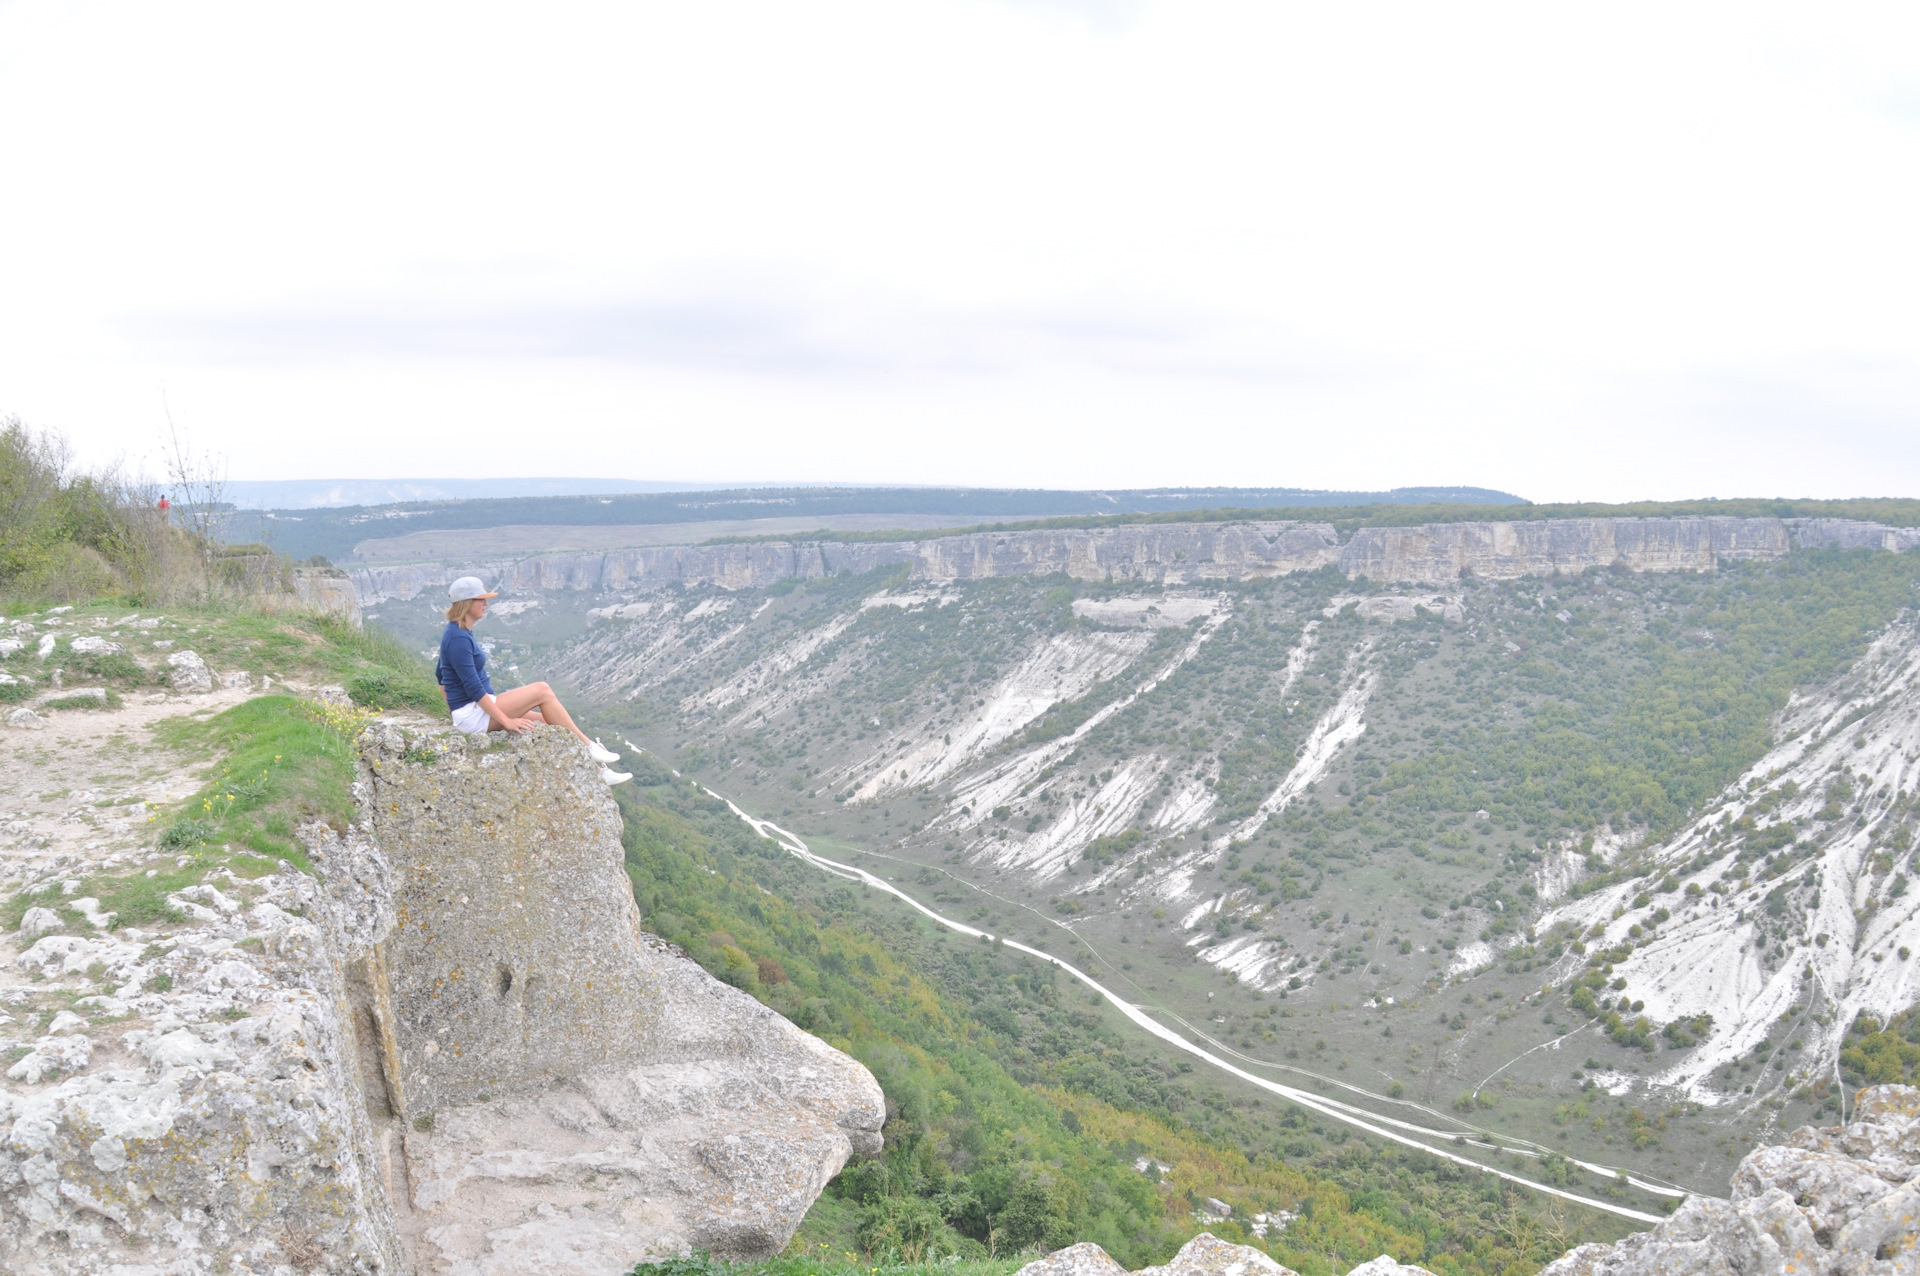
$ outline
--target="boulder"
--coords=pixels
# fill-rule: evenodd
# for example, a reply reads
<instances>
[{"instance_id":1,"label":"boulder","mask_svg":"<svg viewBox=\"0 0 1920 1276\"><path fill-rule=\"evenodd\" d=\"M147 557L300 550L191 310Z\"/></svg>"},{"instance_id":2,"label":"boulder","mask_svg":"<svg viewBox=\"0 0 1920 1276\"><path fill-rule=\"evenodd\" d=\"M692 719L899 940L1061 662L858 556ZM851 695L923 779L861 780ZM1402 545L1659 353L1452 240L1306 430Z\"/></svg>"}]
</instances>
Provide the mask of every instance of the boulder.
<instances>
[{"instance_id":1,"label":"boulder","mask_svg":"<svg viewBox=\"0 0 1920 1276\"><path fill-rule=\"evenodd\" d=\"M5 719L8 726L26 730L41 730L47 726L47 720L29 708L21 707L8 712Z\"/></svg>"},{"instance_id":2,"label":"boulder","mask_svg":"<svg viewBox=\"0 0 1920 1276\"><path fill-rule=\"evenodd\" d=\"M51 909L36 906L26 910L18 928L19 933L24 936L38 936L64 929L64 924L56 913Z\"/></svg>"},{"instance_id":3,"label":"boulder","mask_svg":"<svg viewBox=\"0 0 1920 1276\"><path fill-rule=\"evenodd\" d=\"M1381 1255L1352 1269L1348 1276L1435 1276L1432 1272L1419 1266L1399 1263L1389 1256Z\"/></svg>"},{"instance_id":4,"label":"boulder","mask_svg":"<svg viewBox=\"0 0 1920 1276\"><path fill-rule=\"evenodd\" d=\"M1221 1240L1203 1231L1184 1244L1167 1265L1140 1269L1138 1276L1283 1276L1298 1276L1292 1270L1283 1266L1258 1249Z\"/></svg>"},{"instance_id":5,"label":"boulder","mask_svg":"<svg viewBox=\"0 0 1920 1276\"><path fill-rule=\"evenodd\" d=\"M1126 1276L1126 1270L1099 1245L1091 1242L1080 1242L1066 1248L1055 1251L1022 1267L1014 1276Z\"/></svg>"},{"instance_id":6,"label":"boulder","mask_svg":"<svg viewBox=\"0 0 1920 1276\"><path fill-rule=\"evenodd\" d=\"M1845 1126L1795 1131L1787 1144L1758 1148L1743 1160L1733 1176L1732 1200L1690 1197L1669 1219L1613 1245L1582 1245L1546 1267L1542 1276L1849 1276L1920 1276L1920 1177L1914 1170L1920 1151L1913 1144L1920 1122L1920 1088L1884 1085L1859 1092L1855 1121Z\"/></svg>"},{"instance_id":7,"label":"boulder","mask_svg":"<svg viewBox=\"0 0 1920 1276\"><path fill-rule=\"evenodd\" d=\"M193 694L210 692L213 688L212 674L203 660L190 649L171 653L167 659L169 670L169 683L175 691Z\"/></svg>"},{"instance_id":8,"label":"boulder","mask_svg":"<svg viewBox=\"0 0 1920 1276\"><path fill-rule=\"evenodd\" d=\"M385 1092L401 1133L411 1200L399 1223L422 1268L502 1275L552 1267L551 1255L569 1254L567 1271L626 1272L638 1258L703 1250L731 1258L762 1258L782 1249L824 1186L853 1154L880 1151L885 1098L868 1070L642 930L620 842L621 814L584 748L566 732L546 727L479 749L446 732L421 737L385 726L365 738L367 831L390 870L395 923L372 953L373 1019L380 1027Z\"/></svg>"},{"instance_id":9,"label":"boulder","mask_svg":"<svg viewBox=\"0 0 1920 1276\"><path fill-rule=\"evenodd\" d=\"M125 649L124 645L93 635L89 635L73 638L69 649L76 654L87 654L108 655L123 654Z\"/></svg>"}]
</instances>

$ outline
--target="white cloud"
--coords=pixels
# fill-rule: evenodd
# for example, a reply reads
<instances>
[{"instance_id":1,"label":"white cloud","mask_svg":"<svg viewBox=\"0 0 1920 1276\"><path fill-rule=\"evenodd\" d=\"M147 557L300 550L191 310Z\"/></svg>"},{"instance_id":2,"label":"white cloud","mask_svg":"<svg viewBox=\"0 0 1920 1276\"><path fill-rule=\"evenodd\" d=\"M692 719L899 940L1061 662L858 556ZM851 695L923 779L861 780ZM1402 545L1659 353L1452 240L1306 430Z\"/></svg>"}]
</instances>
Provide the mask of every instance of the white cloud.
<instances>
[{"instance_id":1,"label":"white cloud","mask_svg":"<svg viewBox=\"0 0 1920 1276\"><path fill-rule=\"evenodd\" d=\"M243 475L547 472L1086 485L1219 481L1325 486L1476 482L1545 498L1914 492L1920 485L1920 316L1917 20L1905 9L1382 7L944 0L793 5L718 4L512 7L21 4L0 8L0 256L0 409L69 430L94 455L148 447L161 396Z\"/></svg>"}]
</instances>

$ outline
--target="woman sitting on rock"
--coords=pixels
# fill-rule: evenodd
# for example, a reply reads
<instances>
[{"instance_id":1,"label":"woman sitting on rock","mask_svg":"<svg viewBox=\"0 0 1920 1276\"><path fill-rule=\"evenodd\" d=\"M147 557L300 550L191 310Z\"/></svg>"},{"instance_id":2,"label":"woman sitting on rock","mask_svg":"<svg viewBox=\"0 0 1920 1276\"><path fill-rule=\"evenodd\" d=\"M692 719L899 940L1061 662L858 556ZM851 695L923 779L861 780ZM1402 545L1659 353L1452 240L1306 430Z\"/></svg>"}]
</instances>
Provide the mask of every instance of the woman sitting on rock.
<instances>
[{"instance_id":1,"label":"woman sitting on rock","mask_svg":"<svg viewBox=\"0 0 1920 1276\"><path fill-rule=\"evenodd\" d=\"M476 576L457 579L449 588L448 622L441 639L436 672L455 726L464 733L480 735L496 728L517 734L543 722L566 728L584 743L593 759L603 765L601 778L610 785L631 779L631 773L614 772L607 764L619 761L619 755L590 740L576 725L546 682L535 682L495 696L485 668L488 658L471 633L472 626L486 615L488 600L495 597Z\"/></svg>"}]
</instances>

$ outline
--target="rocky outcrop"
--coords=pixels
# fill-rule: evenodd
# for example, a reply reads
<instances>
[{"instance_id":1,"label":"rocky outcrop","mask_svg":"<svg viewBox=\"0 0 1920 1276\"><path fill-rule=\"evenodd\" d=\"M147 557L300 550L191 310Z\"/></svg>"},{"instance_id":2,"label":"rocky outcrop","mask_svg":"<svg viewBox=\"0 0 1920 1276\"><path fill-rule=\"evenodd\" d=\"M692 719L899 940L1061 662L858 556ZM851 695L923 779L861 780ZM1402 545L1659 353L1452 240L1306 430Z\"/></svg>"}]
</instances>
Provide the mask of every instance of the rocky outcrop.
<instances>
[{"instance_id":1,"label":"rocky outcrop","mask_svg":"<svg viewBox=\"0 0 1920 1276\"><path fill-rule=\"evenodd\" d=\"M581 747L556 729L494 743L384 726L366 738L358 823L342 837L320 826L303 830L318 876L289 868L252 881L224 871L167 898L177 924L74 934L50 909L24 918L12 967L0 975L0 1047L12 1056L0 1094L0 1269L46 1273L277 1271L618 1274L640 1260L702 1249L743 1258L780 1248L830 1176L855 1152L878 1150L885 1103L869 1072L642 932L622 863L617 810Z\"/></svg>"},{"instance_id":2,"label":"rocky outcrop","mask_svg":"<svg viewBox=\"0 0 1920 1276\"><path fill-rule=\"evenodd\" d=\"M303 565L292 569L289 580L290 592L304 610L336 619L358 628L362 622L360 600L352 578L345 570L329 566Z\"/></svg>"},{"instance_id":3,"label":"rocky outcrop","mask_svg":"<svg viewBox=\"0 0 1920 1276\"><path fill-rule=\"evenodd\" d=\"M854 1152L878 1152L885 1100L867 1070L641 930L620 847L618 810L581 747L557 730L490 746L443 735L415 739L387 727L367 747L369 828L393 874L394 929L374 951L369 973L389 1103L401 1135L411 1193L398 1223L426 1269L457 1273L624 1272L642 1255L704 1250L735 1257L762 1257L782 1247L826 1183Z\"/></svg>"},{"instance_id":4,"label":"rocky outcrop","mask_svg":"<svg viewBox=\"0 0 1920 1276\"><path fill-rule=\"evenodd\" d=\"M411 598L473 570L513 592L643 589L671 585L761 588L783 581L904 566L918 579L953 580L1060 573L1082 580L1136 581L1168 585L1256 579L1330 567L1381 583L1444 583L1469 575L1505 580L1613 566L1635 571L1709 571L1722 562L1783 557L1794 548L1871 548L1898 551L1920 547L1920 531L1838 519L1691 517L1470 522L1359 529L1343 546L1330 524L1281 522L1142 524L1107 528L995 531L887 542L764 541L700 546L653 546L594 553L561 553L485 562L370 565L353 568L353 580L364 603Z\"/></svg>"},{"instance_id":5,"label":"rocky outcrop","mask_svg":"<svg viewBox=\"0 0 1920 1276\"><path fill-rule=\"evenodd\" d=\"M160 932L127 927L108 934L65 934L56 914L33 919L40 934L8 973L37 981L0 990L11 1015L0 1037L34 1023L0 1098L0 1268L37 1273L268 1271L286 1265L345 1272L408 1270L389 1202L390 1170L366 1101L344 976L354 948L345 918L353 909L291 869L252 882L226 876L169 898L187 923ZM73 1006L44 1023L42 992ZM75 999L72 987L99 989Z\"/></svg>"},{"instance_id":6,"label":"rocky outcrop","mask_svg":"<svg viewBox=\"0 0 1920 1276\"><path fill-rule=\"evenodd\" d=\"M1444 582L1470 575L1493 579L1510 579L1617 566L1636 571L1711 571L1719 562L1784 557L1792 545L1788 529L1782 520L1707 517L1659 519L1575 519L1523 522L1467 522L1399 528L1362 528L1341 551L1340 567L1346 575L1379 581Z\"/></svg>"},{"instance_id":7,"label":"rocky outcrop","mask_svg":"<svg viewBox=\"0 0 1920 1276\"><path fill-rule=\"evenodd\" d=\"M1542 1276L1854 1276L1886 1276L1913 1271L1920 1260L1920 1088L1890 1085L1861 1090L1854 1121L1844 1127L1798 1129L1785 1145L1760 1148L1744 1159L1733 1178L1731 1200L1690 1197L1668 1220L1614 1244L1580 1246L1546 1268Z\"/></svg>"},{"instance_id":8,"label":"rocky outcrop","mask_svg":"<svg viewBox=\"0 0 1920 1276\"><path fill-rule=\"evenodd\" d=\"M1184 1244L1168 1264L1140 1269L1134 1276L1299 1276L1257 1248L1230 1243L1203 1232ZM1014 1276L1126 1276L1125 1269L1098 1245L1083 1241L1024 1266ZM1398 1263L1384 1254L1353 1269L1347 1276L1434 1276L1427 1269Z\"/></svg>"}]
</instances>

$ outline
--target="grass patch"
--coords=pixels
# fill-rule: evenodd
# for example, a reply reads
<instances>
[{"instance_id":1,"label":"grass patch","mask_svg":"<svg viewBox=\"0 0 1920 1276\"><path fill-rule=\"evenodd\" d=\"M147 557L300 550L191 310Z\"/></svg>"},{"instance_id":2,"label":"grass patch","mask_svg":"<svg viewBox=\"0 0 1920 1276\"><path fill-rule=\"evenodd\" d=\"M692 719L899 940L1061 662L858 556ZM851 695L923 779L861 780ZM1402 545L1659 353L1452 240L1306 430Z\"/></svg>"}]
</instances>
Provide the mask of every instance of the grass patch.
<instances>
[{"instance_id":1,"label":"grass patch","mask_svg":"<svg viewBox=\"0 0 1920 1276\"><path fill-rule=\"evenodd\" d=\"M158 724L155 738L172 748L226 756L213 780L186 802L159 834L157 848L177 857L149 878L146 868L85 879L82 893L98 897L102 908L116 914L114 928L178 922L183 916L166 901L171 894L205 881L210 872L226 868L245 880L265 876L283 859L305 873L312 867L293 830L316 819L343 829L353 814L351 786L356 760L352 739L369 716L355 710L316 705L287 696L265 696L242 703L207 720L180 718ZM63 900L58 883L31 894L22 892L0 907L0 923L15 930L26 910L37 905L60 909Z\"/></svg>"},{"instance_id":2,"label":"grass patch","mask_svg":"<svg viewBox=\"0 0 1920 1276\"><path fill-rule=\"evenodd\" d=\"M74 653L65 649L61 654L68 677L83 677L130 687L137 687L153 681L153 677L140 663L124 653Z\"/></svg>"},{"instance_id":3,"label":"grass patch","mask_svg":"<svg viewBox=\"0 0 1920 1276\"><path fill-rule=\"evenodd\" d=\"M161 848L186 854L200 854L213 845L248 849L266 858L242 855L232 866L239 876L262 876L282 857L306 872L310 866L292 830L316 819L343 830L354 814L351 786L356 760L353 741L367 716L282 696L265 696L249 700L203 721L175 718L156 727L155 738L175 749L225 753L227 758L210 783L191 799L160 835Z\"/></svg>"},{"instance_id":4,"label":"grass patch","mask_svg":"<svg viewBox=\"0 0 1920 1276\"><path fill-rule=\"evenodd\" d=\"M408 673L387 668L368 669L351 677L346 684L348 694L353 703L375 709L412 708L428 712L437 712L445 709L445 701L437 685L426 679L413 677Z\"/></svg>"},{"instance_id":5,"label":"grass patch","mask_svg":"<svg viewBox=\"0 0 1920 1276\"><path fill-rule=\"evenodd\" d=\"M121 707L122 702L119 696L110 692L104 696L97 696L77 694L50 699L41 704L40 708L52 710L99 710L116 709Z\"/></svg>"},{"instance_id":6,"label":"grass patch","mask_svg":"<svg viewBox=\"0 0 1920 1276\"><path fill-rule=\"evenodd\" d=\"M862 1260L853 1253L833 1250L829 1244L815 1242L807 1243L807 1252L797 1252L798 1241L783 1254L758 1262L730 1263L697 1252L693 1256L637 1265L629 1276L999 1276L1010 1274L1040 1254L1038 1250L1005 1257L970 1261L940 1260L912 1262Z\"/></svg>"}]
</instances>

